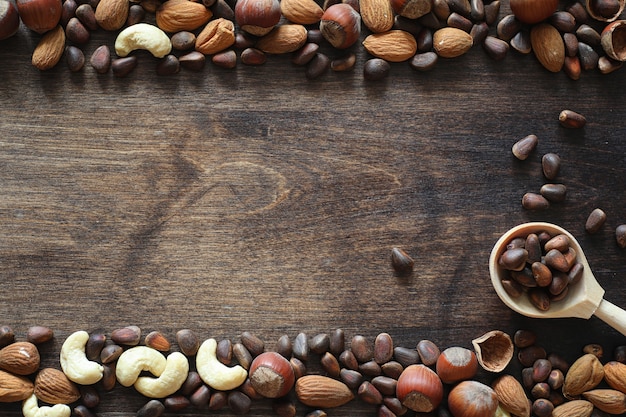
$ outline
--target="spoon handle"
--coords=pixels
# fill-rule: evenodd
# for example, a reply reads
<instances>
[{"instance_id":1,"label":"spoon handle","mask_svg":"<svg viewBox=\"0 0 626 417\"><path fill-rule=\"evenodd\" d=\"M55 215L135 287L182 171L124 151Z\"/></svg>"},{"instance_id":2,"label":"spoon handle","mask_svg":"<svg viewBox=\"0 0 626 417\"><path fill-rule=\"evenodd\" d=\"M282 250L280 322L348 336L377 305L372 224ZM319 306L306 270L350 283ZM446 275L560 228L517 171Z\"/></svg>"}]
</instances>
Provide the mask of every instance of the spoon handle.
<instances>
[{"instance_id":1,"label":"spoon handle","mask_svg":"<svg viewBox=\"0 0 626 417\"><path fill-rule=\"evenodd\" d=\"M620 332L621 334L626 335L626 311L615 305L610 302L603 299L594 313L595 317L596 316L612 327Z\"/></svg>"}]
</instances>

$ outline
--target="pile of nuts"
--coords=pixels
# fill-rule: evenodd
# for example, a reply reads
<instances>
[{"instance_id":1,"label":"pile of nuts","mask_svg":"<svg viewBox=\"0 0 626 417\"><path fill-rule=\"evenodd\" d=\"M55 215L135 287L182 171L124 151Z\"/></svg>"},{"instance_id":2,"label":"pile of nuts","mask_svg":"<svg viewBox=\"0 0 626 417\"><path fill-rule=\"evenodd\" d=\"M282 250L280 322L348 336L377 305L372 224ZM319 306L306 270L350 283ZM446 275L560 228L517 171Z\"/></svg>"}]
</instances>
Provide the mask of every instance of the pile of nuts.
<instances>
[{"instance_id":1,"label":"pile of nuts","mask_svg":"<svg viewBox=\"0 0 626 417\"><path fill-rule=\"evenodd\" d=\"M508 276L502 278L503 287L511 297L517 298L525 294L531 303L540 311L547 311L552 303L564 299L567 295L571 287L576 285L581 280L584 268L583 264L577 261L577 252L571 245L570 239L564 234L553 236L546 231L535 233L531 233L524 237L513 238L507 245L505 250L500 256L498 262L501 267L508 272Z\"/></svg>"},{"instance_id":2,"label":"pile of nuts","mask_svg":"<svg viewBox=\"0 0 626 417\"><path fill-rule=\"evenodd\" d=\"M525 210L536 211L549 209L553 203L557 204L566 200L567 188L565 184L555 182L558 178L561 168L561 159L559 155L551 151L542 155L541 159L542 175L548 182L542 185L539 192L526 192L522 197L521 205ZM520 161L526 160L537 148L539 141L538 137L532 133L514 142L511 149L513 155ZM583 129L586 125L587 121L584 115L568 109L560 111L558 118L559 124L566 129ZM585 221L585 231L590 234L598 233L604 225L607 219L606 213L601 208L595 208L589 214ZM617 245L621 248L626 248L626 224L618 224L615 229L615 237Z\"/></svg>"},{"instance_id":3,"label":"pile of nuts","mask_svg":"<svg viewBox=\"0 0 626 417\"><path fill-rule=\"evenodd\" d=\"M342 406L356 399L373 407L379 417L391 417L414 413L435 413L440 416L465 417L517 416L554 417L589 417L598 410L608 414L620 415L626 412L626 346L616 347L614 359L602 364L603 347L592 344L584 347L582 356L570 364L557 353L549 353L537 343L537 336L530 330L518 330L512 337L497 329L472 340L473 349L456 345L441 349L429 339L420 340L414 348L396 347L389 333L380 333L372 341L359 334L348 339L341 329L312 336L300 332L293 340L285 334L276 341L274 350L268 350L263 340L248 332L241 333L239 342L209 338L202 342L191 329L178 330L175 345L161 332L153 331L143 337L139 327L129 326L114 330L110 333L77 331L69 335L62 344L58 367L42 367L38 345L47 343L55 336L50 328L39 326L29 328L25 340L18 342L10 326L0 326L0 403L21 402L24 417L95 417L102 392L109 392L118 386L131 387L148 400L136 413L136 417L155 417L193 407L214 412L223 409L242 415L251 411L255 401L270 400L276 416L294 417L303 406L307 417L324 417L329 409ZM506 371L516 351L522 370L519 379Z\"/></svg>"},{"instance_id":4,"label":"pile of nuts","mask_svg":"<svg viewBox=\"0 0 626 417\"><path fill-rule=\"evenodd\" d=\"M500 18L500 0L326 0L321 4L313 0L36 0L0 0L0 40L16 35L20 22L41 36L32 56L32 65L41 70L52 69L65 56L70 71L81 71L87 62L83 50L93 31L103 30L115 33L114 51L106 44L96 48L88 61L97 73L112 73L123 78L137 66L136 49L147 50L157 59L156 70L159 75L174 75L182 69L201 71L208 56L217 67L234 68L239 61L247 65L262 65L270 55L292 54L294 65L304 66L307 78L316 78L330 70L341 72L351 70L356 62L354 47L359 40L369 57L363 67L364 78L372 80L387 77L394 62L407 62L417 71L430 71L440 58L454 58L464 54L475 45L481 45L489 57L501 61L511 48L521 54L532 54L548 71L563 72L576 81L584 70L598 69L603 73L609 73L621 67L626 57L626 20L618 20L624 8L624 0L587 0L585 4L575 1L559 11L559 0L511 0L512 14Z\"/></svg>"},{"instance_id":5,"label":"pile of nuts","mask_svg":"<svg viewBox=\"0 0 626 417\"><path fill-rule=\"evenodd\" d=\"M517 358L523 367L521 377L523 386L532 401L532 414L537 417L572 417L596 415L623 415L626 411L626 363L625 346L617 346L612 359L602 363L604 352L603 347L595 343L584 346L580 356L571 364L556 352L547 352L545 348L537 344L537 337L534 332L527 330L518 330L514 335L513 340L518 351Z\"/></svg>"},{"instance_id":6,"label":"pile of nuts","mask_svg":"<svg viewBox=\"0 0 626 417\"><path fill-rule=\"evenodd\" d=\"M349 341L341 329L311 337L302 332L293 339L286 335L278 339L273 350L267 350L264 341L249 332L242 333L239 341L208 339L202 342L191 329L177 331L175 346L161 333L155 330L142 338L141 330L135 326L119 328L110 333L77 331L67 337L61 347L59 367L40 368L39 344L49 342L53 337L52 331L44 327L32 327L25 341L17 341L10 326L1 326L0 331L0 402L22 402L24 417L68 417L72 414L79 417L95 417L102 392L109 392L117 386L131 387L149 400L135 415L139 417L158 417L167 411L176 412L191 407L213 411L227 409L236 414L248 414L255 401L270 400L277 416L294 417L298 406L306 407L307 416L325 416L328 409L342 406L355 399L371 405L379 416L399 416L410 412L437 412L456 417L492 416L498 409L502 413L529 402L524 394L522 398L511 394L503 384L493 388L478 380L479 367L500 376L513 357L513 341L507 333L494 330L472 341L474 349L454 345L442 350L430 340L422 340L413 348L396 347L390 334L381 333L372 340L360 335L353 336ZM479 403L474 401L477 395L484 399Z\"/></svg>"}]
</instances>

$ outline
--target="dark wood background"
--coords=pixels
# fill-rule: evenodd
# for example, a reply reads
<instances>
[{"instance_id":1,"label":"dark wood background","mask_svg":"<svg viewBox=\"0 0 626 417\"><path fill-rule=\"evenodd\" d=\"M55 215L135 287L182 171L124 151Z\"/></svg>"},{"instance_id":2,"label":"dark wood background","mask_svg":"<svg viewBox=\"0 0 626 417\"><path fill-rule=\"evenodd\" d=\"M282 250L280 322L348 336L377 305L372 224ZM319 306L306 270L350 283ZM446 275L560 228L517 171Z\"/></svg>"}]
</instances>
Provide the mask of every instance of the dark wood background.
<instances>
[{"instance_id":1,"label":"dark wood background","mask_svg":"<svg viewBox=\"0 0 626 417\"><path fill-rule=\"evenodd\" d=\"M469 347L472 339L490 330L534 329L541 345L574 360L586 343L601 343L609 357L614 347L626 343L625 337L596 319L529 320L509 311L498 299L489 281L488 259L493 244L503 232L520 223L537 220L558 223L578 238L609 301L626 307L626 252L615 244L614 227L626 221L626 110L626 68L608 75L589 70L577 81L545 71L533 57L510 52L504 61L494 63L479 46L460 58L440 61L431 73L419 73L405 63L393 64L390 76L382 82L364 82L361 69L367 55L357 46L357 67L350 73L328 73L312 81L285 56L271 56L265 65L224 70L209 63L201 73L183 71L167 78L155 75L156 59L140 52L138 68L127 78L97 75L88 65L81 73L70 73L63 62L50 72L39 72L29 62L37 37L23 28L16 36L0 43L1 104L0 179L0 320L23 338L29 325L44 325L55 329L55 340L42 348L44 365L57 367L59 346L70 332L138 325L145 332L160 330L173 340L177 329L192 328L202 337L237 339L246 330L264 339L269 350L281 335L318 334L342 327L348 337L389 332L398 346L414 347L420 339L432 339L442 348L458 345ZM561 155L562 167L558 181L568 186L567 200L540 213L522 209L521 196L545 184L539 160L548 151ZM118 388L104 396L97 414L109 417L131 416L145 401L129 389ZM415 272L408 278L395 277L390 266L391 247L402 247L415 258ZM511 153L511 144L532 132L539 137L539 146L527 161L517 161ZM583 113L589 122L584 130L565 130L556 119L563 108ZM607 223L597 235L586 235L583 223L596 206L607 212ZM333 411L331 415L375 414L375 409L358 401ZM113 47L114 35L97 31L86 49L87 57L102 42ZM272 415L271 407L262 401L253 407L252 415ZM19 406L1 405L2 415L20 416ZM190 409L170 415L198 415L206 413Z\"/></svg>"}]
</instances>

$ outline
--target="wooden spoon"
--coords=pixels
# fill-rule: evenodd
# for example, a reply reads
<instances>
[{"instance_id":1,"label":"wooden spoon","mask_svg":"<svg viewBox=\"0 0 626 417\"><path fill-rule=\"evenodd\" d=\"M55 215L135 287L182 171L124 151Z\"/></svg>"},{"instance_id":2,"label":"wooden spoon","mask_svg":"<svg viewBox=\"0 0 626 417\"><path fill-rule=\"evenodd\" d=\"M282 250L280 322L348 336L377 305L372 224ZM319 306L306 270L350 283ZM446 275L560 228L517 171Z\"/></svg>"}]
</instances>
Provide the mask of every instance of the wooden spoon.
<instances>
[{"instance_id":1,"label":"wooden spoon","mask_svg":"<svg viewBox=\"0 0 626 417\"><path fill-rule=\"evenodd\" d=\"M597 281L590 268L584 253L578 242L568 231L551 223L539 222L532 222L519 225L506 232L497 242L492 250L489 262L490 273L492 284L501 300L511 309L525 316L536 318L560 318L571 317L589 319L593 314L624 335L626 335L626 311L604 299L604 290ZM515 298L511 297L502 286L501 280L508 277L507 273L498 263L500 256L506 249L507 244L515 237L525 237L531 233L536 233L545 231L552 235L565 234L570 240L570 246L576 251L577 259L584 267L582 279L570 288L568 294L563 300L552 303L547 311L542 311L534 306L525 295Z\"/></svg>"}]
</instances>

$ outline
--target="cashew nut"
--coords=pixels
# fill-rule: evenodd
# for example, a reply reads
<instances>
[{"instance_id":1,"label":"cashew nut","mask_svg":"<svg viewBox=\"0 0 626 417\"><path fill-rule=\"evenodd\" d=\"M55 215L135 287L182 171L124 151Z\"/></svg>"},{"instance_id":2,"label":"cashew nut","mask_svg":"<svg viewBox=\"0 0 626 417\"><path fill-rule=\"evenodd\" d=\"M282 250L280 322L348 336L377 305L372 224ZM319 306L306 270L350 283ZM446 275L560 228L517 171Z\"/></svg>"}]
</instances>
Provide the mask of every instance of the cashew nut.
<instances>
[{"instance_id":1,"label":"cashew nut","mask_svg":"<svg viewBox=\"0 0 626 417\"><path fill-rule=\"evenodd\" d=\"M196 354L196 368L202 380L211 387L217 390L225 391L234 389L243 384L247 377L247 372L242 366L238 365L231 367L225 365L218 360L216 355L217 343L215 339L208 339L202 343Z\"/></svg>"},{"instance_id":2,"label":"cashew nut","mask_svg":"<svg viewBox=\"0 0 626 417\"><path fill-rule=\"evenodd\" d=\"M137 346L124 351L117 360L116 371L116 378L121 385L128 387L134 384L142 371L148 371L157 377L162 374L166 367L166 357L155 349L145 346Z\"/></svg>"},{"instance_id":3,"label":"cashew nut","mask_svg":"<svg viewBox=\"0 0 626 417\"><path fill-rule=\"evenodd\" d=\"M85 331L77 331L70 335L65 341L62 346L60 356L60 361L61 367L66 376L73 382L83 385L89 385L94 384L103 378L103 366L96 362L88 360L85 353L85 346L89 338L89 334Z\"/></svg>"},{"instance_id":4,"label":"cashew nut","mask_svg":"<svg viewBox=\"0 0 626 417\"><path fill-rule=\"evenodd\" d=\"M145 23L139 23L127 27L118 34L115 43L115 50L117 55L121 57L125 57L133 51L140 49L149 51L154 57L161 58L170 53L172 46L171 41L165 32L156 26Z\"/></svg>"},{"instance_id":5,"label":"cashew nut","mask_svg":"<svg viewBox=\"0 0 626 417\"><path fill-rule=\"evenodd\" d=\"M64 404L58 404L51 406L46 406L38 407L38 400L35 394L32 394L31 396L23 401L22 410L24 417L70 417L71 413L71 410L69 406Z\"/></svg>"},{"instance_id":6,"label":"cashew nut","mask_svg":"<svg viewBox=\"0 0 626 417\"><path fill-rule=\"evenodd\" d=\"M173 352L167 357L165 369L158 378L143 376L138 378L134 385L135 389L144 396L151 398L164 398L174 393L180 388L187 378L189 370L189 363L185 355L179 352Z\"/></svg>"}]
</instances>

